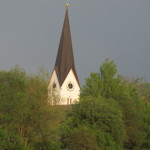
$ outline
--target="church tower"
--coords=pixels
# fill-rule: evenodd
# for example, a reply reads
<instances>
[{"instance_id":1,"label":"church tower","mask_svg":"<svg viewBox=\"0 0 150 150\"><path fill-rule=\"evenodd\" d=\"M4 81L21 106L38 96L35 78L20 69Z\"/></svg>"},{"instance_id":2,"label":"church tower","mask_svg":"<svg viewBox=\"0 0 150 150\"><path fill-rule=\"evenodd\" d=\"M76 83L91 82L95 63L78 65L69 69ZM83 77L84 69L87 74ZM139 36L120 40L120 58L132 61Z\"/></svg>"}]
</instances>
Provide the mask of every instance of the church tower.
<instances>
[{"instance_id":1,"label":"church tower","mask_svg":"<svg viewBox=\"0 0 150 150\"><path fill-rule=\"evenodd\" d=\"M73 52L72 44L70 27L69 20L68 10L69 4L66 4L66 12L63 27L60 41L58 51L56 60L55 64L50 80L48 87L49 95L50 101L51 99L52 104L65 105L69 105L73 104L77 101L79 101L80 89L80 85L76 71L75 66ZM60 100L56 102L54 96L52 95L57 95L57 99L59 99Z\"/></svg>"}]
</instances>

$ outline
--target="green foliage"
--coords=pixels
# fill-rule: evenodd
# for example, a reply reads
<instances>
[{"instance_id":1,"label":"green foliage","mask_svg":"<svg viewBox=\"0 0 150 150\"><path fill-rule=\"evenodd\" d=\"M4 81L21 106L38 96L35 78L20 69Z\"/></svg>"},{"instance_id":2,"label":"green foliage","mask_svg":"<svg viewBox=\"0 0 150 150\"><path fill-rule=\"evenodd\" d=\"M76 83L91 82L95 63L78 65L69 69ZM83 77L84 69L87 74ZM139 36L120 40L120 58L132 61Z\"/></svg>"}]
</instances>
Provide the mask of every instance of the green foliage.
<instances>
[{"instance_id":1,"label":"green foliage","mask_svg":"<svg viewBox=\"0 0 150 150\"><path fill-rule=\"evenodd\" d=\"M132 84L137 88L138 94L145 102L146 102L150 103L150 83L148 83L145 79L141 78L138 78L134 80L133 79Z\"/></svg>"},{"instance_id":2,"label":"green foliage","mask_svg":"<svg viewBox=\"0 0 150 150\"><path fill-rule=\"evenodd\" d=\"M51 149L56 150L60 150L60 142L53 139L54 134L51 134L52 130L50 124L52 123L51 116L55 115L56 116L54 112L48 102L47 97L47 81L41 76L27 76L24 70L17 66L10 71L6 72L7 71L1 71L0 74L0 125L0 149L5 150L3 149L16 150L35 150L33 149L40 150L46 150Z\"/></svg>"},{"instance_id":3,"label":"green foliage","mask_svg":"<svg viewBox=\"0 0 150 150\"><path fill-rule=\"evenodd\" d=\"M117 70L116 66L114 62L107 59L102 65L98 73L91 73L91 77L86 79L86 84L82 87L80 102L74 106L72 110L68 115L64 127L63 142L67 148L70 141L66 144L67 139L71 139L73 134L75 139L77 138L76 131L79 135L78 131L84 135L82 130L88 134L92 134L97 140L96 144L100 149L104 149L117 150L124 149L133 150L131 149L140 150L146 150L150 149L150 143L149 145L150 137L150 118L150 106L148 102L149 96L149 83L142 82L138 80L130 81L124 79L124 78L117 74ZM74 146L78 144L81 140L75 140L73 144ZM84 129L84 127L89 129L88 131ZM93 141L96 140L92 137ZM90 149L89 147L85 149Z\"/></svg>"},{"instance_id":4,"label":"green foliage","mask_svg":"<svg viewBox=\"0 0 150 150\"><path fill-rule=\"evenodd\" d=\"M0 150L8 149L12 150L10 149L15 150L24 150L24 146L21 144L17 135L14 135L14 133L10 131L8 132L9 131L0 126Z\"/></svg>"},{"instance_id":5,"label":"green foliage","mask_svg":"<svg viewBox=\"0 0 150 150\"><path fill-rule=\"evenodd\" d=\"M71 139L73 135L73 138L76 134L80 134L77 132L82 131L82 127L88 128L92 131L91 132L83 131L84 132L81 137L85 134L89 134L93 133L95 135L91 137L94 143L95 139L93 138L95 137L99 140L97 141L96 142L97 146L104 148L104 147L108 149L110 145L121 147L125 137L124 124L123 126L122 115L119 106L116 102L110 99L104 99L100 97L99 98L87 97L82 99L80 103L76 105L74 105L72 110L68 115L68 116L65 127L64 128L65 133L63 137L65 142L66 139ZM81 140L77 139L72 143L75 147ZM102 138L107 137L107 142ZM85 136L84 139L86 141ZM72 144L71 146L70 148L72 148ZM85 149L89 149L91 148L87 148ZM70 143L70 140L69 141L68 143ZM96 134L99 133L101 134Z\"/></svg>"},{"instance_id":6,"label":"green foliage","mask_svg":"<svg viewBox=\"0 0 150 150\"><path fill-rule=\"evenodd\" d=\"M90 128L83 126L78 127L80 128L75 128L69 132L67 136L65 134L64 137L63 141L65 145L65 147L66 147L72 150L84 150L82 149L87 150L100 150L100 148L97 143L97 139L95 134Z\"/></svg>"},{"instance_id":7,"label":"green foliage","mask_svg":"<svg viewBox=\"0 0 150 150\"><path fill-rule=\"evenodd\" d=\"M108 98L119 99L125 96L126 95L125 90L126 87L123 85L126 84L122 81L122 77L118 75L117 74L117 69L115 63L113 61L109 61L107 58L100 68L100 72L98 73L91 73L91 77L86 79L86 84L82 89L82 95L80 96L87 96L87 95L96 97L101 96Z\"/></svg>"},{"instance_id":8,"label":"green foliage","mask_svg":"<svg viewBox=\"0 0 150 150\"><path fill-rule=\"evenodd\" d=\"M141 148L141 149L146 150L150 149L150 105L146 105L146 108L144 114L145 114L144 117L144 125L143 126L145 134L146 132L145 137L142 143Z\"/></svg>"},{"instance_id":9,"label":"green foliage","mask_svg":"<svg viewBox=\"0 0 150 150\"><path fill-rule=\"evenodd\" d=\"M21 69L17 66L9 71L0 71L0 150L60 150L64 149L77 150L150 150L150 105L149 101L150 95L150 84L143 79L127 80L117 74L117 68L114 62L107 59L100 68L98 73L91 73L91 77L86 79L86 83L83 87L81 93L80 102L72 106L51 106L47 94L48 74L43 67L39 68L39 75L27 75L24 69Z\"/></svg>"}]
</instances>

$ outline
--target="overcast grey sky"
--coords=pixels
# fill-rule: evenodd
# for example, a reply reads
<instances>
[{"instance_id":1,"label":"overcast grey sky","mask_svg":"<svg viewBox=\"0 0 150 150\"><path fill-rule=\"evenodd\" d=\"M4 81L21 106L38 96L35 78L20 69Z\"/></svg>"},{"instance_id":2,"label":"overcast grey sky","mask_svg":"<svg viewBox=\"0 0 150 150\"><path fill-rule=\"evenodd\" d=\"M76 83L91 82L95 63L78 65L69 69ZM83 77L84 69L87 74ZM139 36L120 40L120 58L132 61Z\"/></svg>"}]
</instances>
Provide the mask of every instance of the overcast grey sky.
<instances>
[{"instance_id":1,"label":"overcast grey sky","mask_svg":"<svg viewBox=\"0 0 150 150\"><path fill-rule=\"evenodd\" d=\"M118 67L118 72L125 76L136 77L138 76L147 78L150 82L150 0L70 0L69 12L72 36L76 68L81 83L83 84L84 78L89 76L90 72L97 72L103 61L107 58L114 60ZM0 0L0 70L7 70L13 67L17 64L26 69L27 73L35 73L38 67L42 65L51 73L54 66L60 38L65 12L65 0Z\"/></svg>"}]
</instances>

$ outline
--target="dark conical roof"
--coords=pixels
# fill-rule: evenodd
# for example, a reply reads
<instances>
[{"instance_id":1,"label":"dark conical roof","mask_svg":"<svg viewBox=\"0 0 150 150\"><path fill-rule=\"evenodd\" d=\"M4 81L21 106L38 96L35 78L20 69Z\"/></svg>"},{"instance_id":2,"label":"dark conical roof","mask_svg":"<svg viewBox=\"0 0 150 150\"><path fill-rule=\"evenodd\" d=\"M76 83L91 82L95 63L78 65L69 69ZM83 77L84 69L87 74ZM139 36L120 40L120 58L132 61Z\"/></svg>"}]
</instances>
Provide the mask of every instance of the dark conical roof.
<instances>
[{"instance_id":1,"label":"dark conical roof","mask_svg":"<svg viewBox=\"0 0 150 150\"><path fill-rule=\"evenodd\" d=\"M68 12L68 8L67 7L66 11L64 23L61 36L59 47L56 60L55 64L55 68L54 68L56 71L58 79L60 85L61 87L68 74L71 69L73 70L74 74L79 85L80 86L76 71L74 61L73 51L72 44L70 28Z\"/></svg>"}]
</instances>

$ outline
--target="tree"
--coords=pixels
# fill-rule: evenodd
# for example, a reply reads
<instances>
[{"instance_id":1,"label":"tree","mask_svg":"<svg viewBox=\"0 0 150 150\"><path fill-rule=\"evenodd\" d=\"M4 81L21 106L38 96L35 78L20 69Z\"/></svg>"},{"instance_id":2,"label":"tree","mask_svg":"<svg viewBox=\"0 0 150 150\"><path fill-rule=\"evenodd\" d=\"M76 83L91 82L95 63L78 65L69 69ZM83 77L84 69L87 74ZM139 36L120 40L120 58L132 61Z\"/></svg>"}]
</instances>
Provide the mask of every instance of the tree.
<instances>
[{"instance_id":1,"label":"tree","mask_svg":"<svg viewBox=\"0 0 150 150\"><path fill-rule=\"evenodd\" d=\"M73 106L72 110L68 115L66 122L64 126L63 131L65 131L63 134L63 140L64 144L71 148L81 144L85 143L89 144L88 148L84 148L87 150L92 149L94 149L94 145L97 146L102 149L112 149L116 150L120 148L121 149L125 136L124 126L123 124L121 111L119 107L118 103L113 100L109 99L105 99L101 97L96 98L90 97L82 98L80 102L74 106ZM90 143L86 143L88 142L84 135L88 135L88 133L93 143L89 142ZM78 140L78 134L82 135L80 140ZM97 142L95 142L95 137L97 140ZM70 141L72 138L73 142L71 141ZM90 129L91 130L86 130L86 129ZM75 139L77 140L73 140L73 138ZM83 139L83 143L81 142ZM69 143L71 142L71 146Z\"/></svg>"},{"instance_id":2,"label":"tree","mask_svg":"<svg viewBox=\"0 0 150 150\"><path fill-rule=\"evenodd\" d=\"M126 80L121 76L117 74L117 68L114 62L109 60L110 59L106 59L104 63L102 64L98 73L91 73L91 77L86 79L86 84L83 86L81 94L81 101L85 99L85 101L87 97L92 97L91 99L97 98L99 97L103 97L103 98L99 98L100 101L103 99L106 101L113 99L114 103L118 103L121 110L122 120L123 125L124 123L124 129L126 133L126 137L124 141L124 147L127 149L140 149L146 135L147 135L143 127L145 123L144 120L146 114L144 114L145 110L145 105L142 100L140 95L139 94L139 90L135 84L135 82L133 85L133 82L129 82ZM87 105L84 110L90 109ZM89 115L92 120L94 118ZM105 116L109 115L109 109L107 115ZM79 114L83 117L84 115ZM111 103L108 105L112 105ZM81 118L78 120L82 120ZM106 127L105 124L104 127Z\"/></svg>"},{"instance_id":3,"label":"tree","mask_svg":"<svg viewBox=\"0 0 150 150\"><path fill-rule=\"evenodd\" d=\"M144 99L145 102L150 103L150 84L147 80L146 82L146 79L142 78L137 78L131 81L131 83L137 88L138 94L142 99Z\"/></svg>"},{"instance_id":4,"label":"tree","mask_svg":"<svg viewBox=\"0 0 150 150\"><path fill-rule=\"evenodd\" d=\"M47 98L47 81L40 76L30 76L26 75L25 71L17 66L10 71L6 72L7 71L1 71L0 74L0 124L0 149L30 150L37 149L48 150L46 149L60 150L60 141L53 139L51 132L50 123L52 123L51 118L54 114L54 113L49 104Z\"/></svg>"},{"instance_id":5,"label":"tree","mask_svg":"<svg viewBox=\"0 0 150 150\"><path fill-rule=\"evenodd\" d=\"M68 136L63 135L65 136L63 140L66 149L67 148L73 150L98 150L102 149L98 146L97 141L97 139L94 132L89 128L84 126L80 126L79 128L73 128L75 129L70 131Z\"/></svg>"},{"instance_id":6,"label":"tree","mask_svg":"<svg viewBox=\"0 0 150 150\"><path fill-rule=\"evenodd\" d=\"M110 59L106 59L102 65L101 64L100 71L97 73L91 73L90 79L89 77L88 79L87 77L85 86L83 86L82 91L81 97L84 96L90 95L91 96L97 97L101 95L102 96L106 98L109 98L118 99L124 96L125 93L123 93L124 87L123 88L124 83L121 76L119 75L117 75L117 70L116 66L114 62L109 60Z\"/></svg>"}]
</instances>

